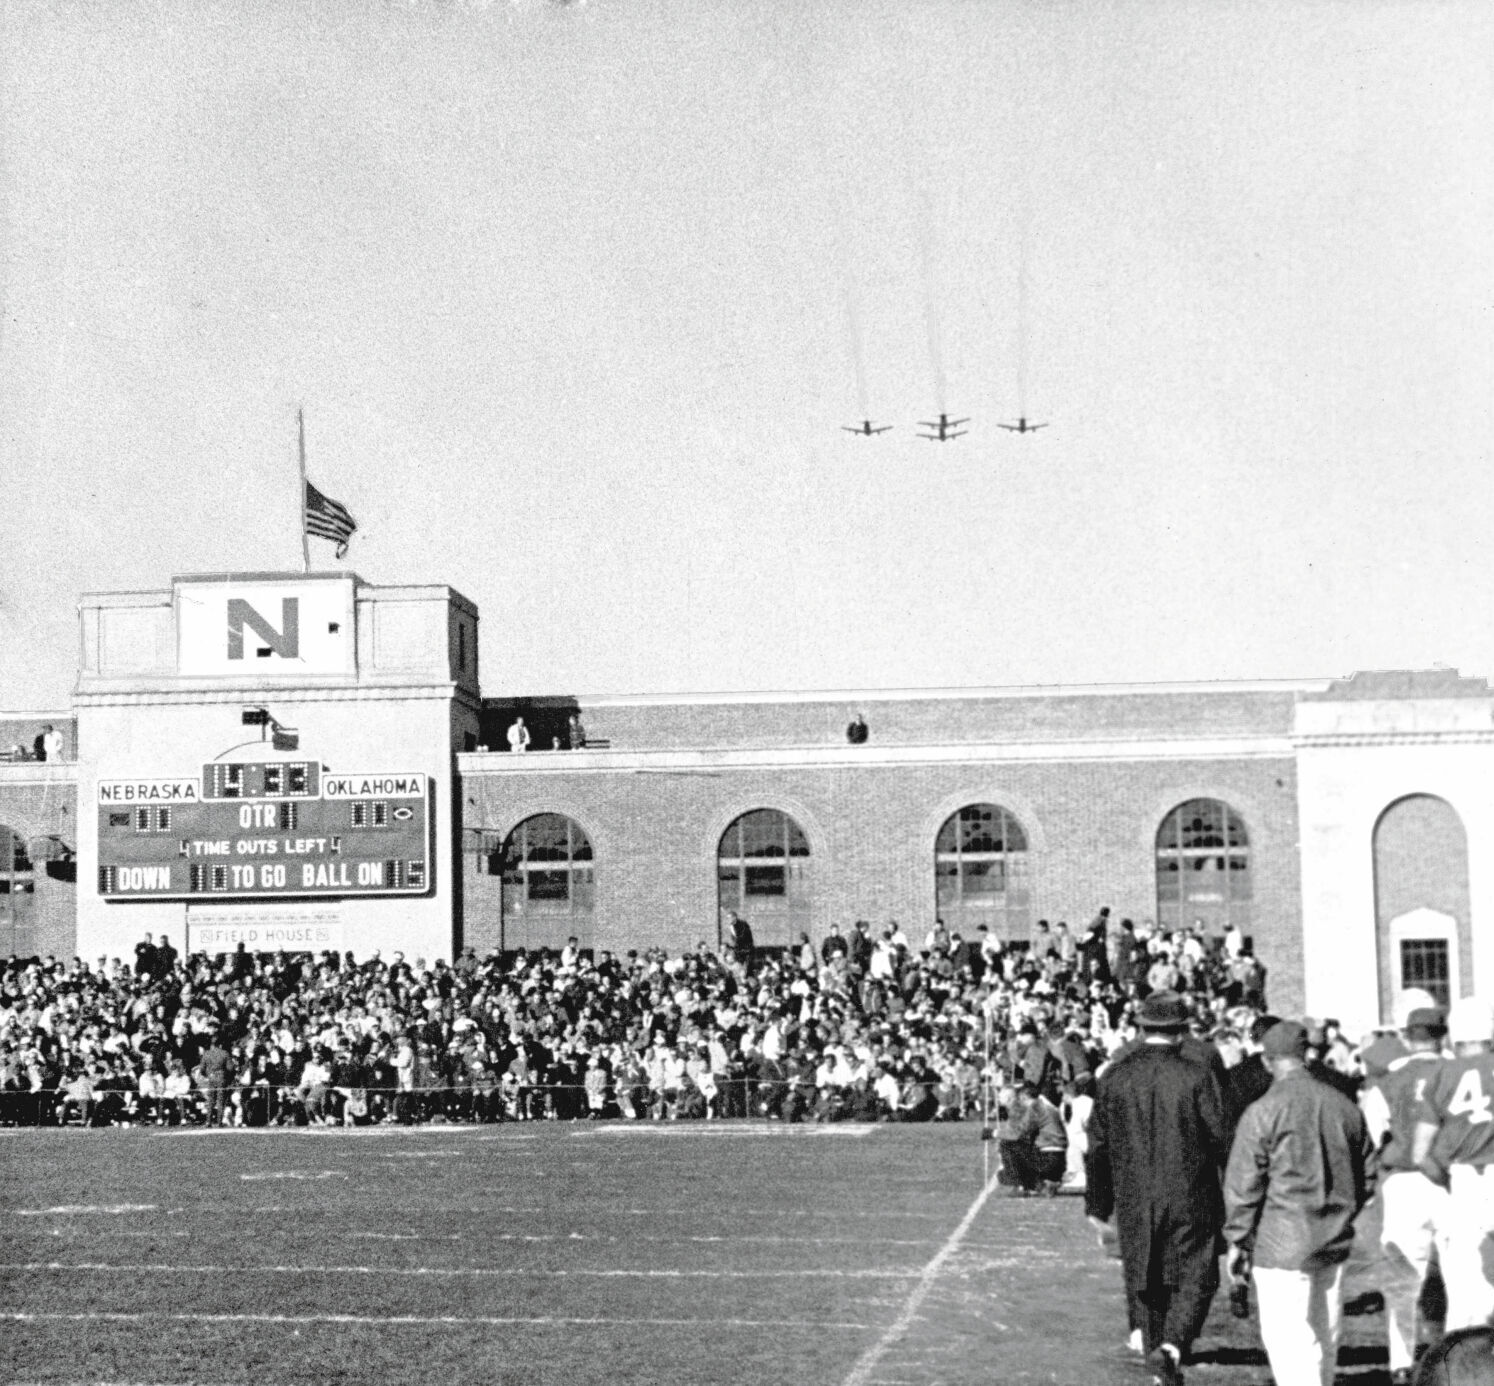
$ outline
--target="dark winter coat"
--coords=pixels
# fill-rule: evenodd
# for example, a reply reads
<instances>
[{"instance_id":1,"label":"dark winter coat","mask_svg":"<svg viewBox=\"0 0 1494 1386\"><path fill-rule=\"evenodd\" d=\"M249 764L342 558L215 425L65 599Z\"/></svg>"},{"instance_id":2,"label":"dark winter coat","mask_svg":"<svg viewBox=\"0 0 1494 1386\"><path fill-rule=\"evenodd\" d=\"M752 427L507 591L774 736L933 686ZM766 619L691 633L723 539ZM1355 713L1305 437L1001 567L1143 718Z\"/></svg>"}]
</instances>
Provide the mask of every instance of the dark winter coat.
<instances>
[{"instance_id":1,"label":"dark winter coat","mask_svg":"<svg viewBox=\"0 0 1494 1386\"><path fill-rule=\"evenodd\" d=\"M1172 1045L1144 1044L1121 1055L1100 1077L1090 1122L1086 1211L1097 1218L1114 1219L1127 1288L1133 1295L1149 1287L1183 1284L1190 1267L1213 1259L1223 1221L1222 1172L1228 1154L1226 1113L1217 1072Z\"/></svg>"}]
</instances>

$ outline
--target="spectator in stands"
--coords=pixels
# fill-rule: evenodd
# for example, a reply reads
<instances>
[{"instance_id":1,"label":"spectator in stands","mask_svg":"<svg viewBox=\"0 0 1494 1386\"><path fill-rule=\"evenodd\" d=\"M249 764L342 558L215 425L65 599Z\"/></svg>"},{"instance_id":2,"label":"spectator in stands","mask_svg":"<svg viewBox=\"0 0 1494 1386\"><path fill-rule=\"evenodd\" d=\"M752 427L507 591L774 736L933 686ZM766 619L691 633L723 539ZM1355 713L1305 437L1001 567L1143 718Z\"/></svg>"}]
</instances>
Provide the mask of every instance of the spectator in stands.
<instances>
[{"instance_id":1,"label":"spectator in stands","mask_svg":"<svg viewBox=\"0 0 1494 1386\"><path fill-rule=\"evenodd\" d=\"M531 733L525 725L523 716L516 716L515 721L507 728L506 737L510 752L517 753L527 752L531 743Z\"/></svg>"},{"instance_id":2,"label":"spectator in stands","mask_svg":"<svg viewBox=\"0 0 1494 1386\"><path fill-rule=\"evenodd\" d=\"M656 949L587 958L577 946L479 958L467 950L455 965L393 956L199 954L158 963L155 939L144 941L138 975L102 959L93 967L31 958L0 966L0 1076L0 1121L52 1120L62 1075L74 1062L101 1068L115 1055L129 1058L130 1102L142 1067L165 1073L172 1059L197 1072L215 1042L232 1057L227 1119L247 1125L283 1124L302 1110L296 1094L318 1049L333 1056L325 1109L356 1121L554 1117L567 1120L591 1111L586 1085L596 1060L611 1079L606 1112L647 1117L647 1079L638 1062L658 1041L675 1046L686 1067L675 1112L831 1120L896 1115L910 1085L931 1084L934 1111L947 1117L978 1110L988 1026L1000 1075L1017 1073L1016 1035L1047 1052L1039 1082L1054 1100L1064 1080L1094 1070L1132 1037L1136 992L1012 945L979 930L973 948L939 925L919 930L919 950L890 920L877 943L864 919L843 935L835 929L814 956L755 949L751 975L737 963L734 938L720 951L702 944L676 957ZM1219 1029L1227 977L1196 968L1192 1008L1207 1035ZM360 1090L366 1110L348 1117L351 1095ZM1230 1016L1231 1027L1249 1026L1249 1011ZM95 1121L114 1109L96 1100ZM1212 1055L1206 1040L1183 1041Z\"/></svg>"},{"instance_id":3,"label":"spectator in stands","mask_svg":"<svg viewBox=\"0 0 1494 1386\"><path fill-rule=\"evenodd\" d=\"M59 1124L67 1125L70 1112L77 1111L80 1126L89 1126L92 1120L95 1092L93 1077L89 1070L81 1065L76 1064L69 1069L58 1108Z\"/></svg>"},{"instance_id":4,"label":"spectator in stands","mask_svg":"<svg viewBox=\"0 0 1494 1386\"><path fill-rule=\"evenodd\" d=\"M861 745L867 742L869 735L869 728L861 712L856 711L846 729L846 739L850 745Z\"/></svg>"},{"instance_id":5,"label":"spectator in stands","mask_svg":"<svg viewBox=\"0 0 1494 1386\"><path fill-rule=\"evenodd\" d=\"M587 744L586 731L579 712L572 712L569 717L567 743L569 749L574 750L584 749Z\"/></svg>"}]
</instances>

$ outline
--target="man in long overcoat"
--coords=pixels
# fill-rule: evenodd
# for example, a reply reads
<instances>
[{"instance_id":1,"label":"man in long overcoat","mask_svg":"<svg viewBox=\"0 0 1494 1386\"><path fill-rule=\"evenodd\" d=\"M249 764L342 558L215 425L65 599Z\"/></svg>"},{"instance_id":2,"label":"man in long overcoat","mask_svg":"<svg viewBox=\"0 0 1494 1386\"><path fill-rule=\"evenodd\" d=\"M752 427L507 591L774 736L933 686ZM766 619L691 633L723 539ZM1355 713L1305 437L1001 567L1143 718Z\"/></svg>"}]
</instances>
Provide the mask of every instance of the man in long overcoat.
<instances>
[{"instance_id":1,"label":"man in long overcoat","mask_svg":"<svg viewBox=\"0 0 1494 1386\"><path fill-rule=\"evenodd\" d=\"M1090 1122L1086 1211L1093 1220L1107 1224L1114 1218L1132 1327L1141 1331L1143 1346L1158 1380L1168 1386L1183 1382L1181 1365L1203 1324L1218 1284L1218 1241L1223 1221L1222 1172L1228 1153L1228 1125L1217 1071L1180 1050L1190 1017L1185 1000L1173 992L1157 992L1145 999L1138 1017L1145 1041L1123 1053L1101 1074Z\"/></svg>"}]
</instances>

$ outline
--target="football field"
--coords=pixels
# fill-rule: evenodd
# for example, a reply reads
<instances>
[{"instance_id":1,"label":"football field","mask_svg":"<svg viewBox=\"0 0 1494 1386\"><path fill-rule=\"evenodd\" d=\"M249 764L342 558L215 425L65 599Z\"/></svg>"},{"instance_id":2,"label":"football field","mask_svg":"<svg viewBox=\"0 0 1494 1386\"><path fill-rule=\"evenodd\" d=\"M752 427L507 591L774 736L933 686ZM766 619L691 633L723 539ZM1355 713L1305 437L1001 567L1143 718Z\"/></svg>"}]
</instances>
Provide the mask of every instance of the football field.
<instances>
[{"instance_id":1,"label":"football field","mask_svg":"<svg viewBox=\"0 0 1494 1386\"><path fill-rule=\"evenodd\" d=\"M1151 1378L1127 1348L1118 1263L1099 1250L1076 1197L1008 1200L984 1183L979 1128L729 1123L540 1125L247 1131L18 1129L0 1131L0 1379L15 1382L274 1386L278 1383L596 1384L825 1383L829 1386L972 1386L993 1383L1143 1383ZM1231 1321L1220 1296L1188 1380L1206 1386L1269 1382L1253 1325ZM1382 1324L1351 1319L1342 1380L1372 1386L1385 1380Z\"/></svg>"}]
</instances>

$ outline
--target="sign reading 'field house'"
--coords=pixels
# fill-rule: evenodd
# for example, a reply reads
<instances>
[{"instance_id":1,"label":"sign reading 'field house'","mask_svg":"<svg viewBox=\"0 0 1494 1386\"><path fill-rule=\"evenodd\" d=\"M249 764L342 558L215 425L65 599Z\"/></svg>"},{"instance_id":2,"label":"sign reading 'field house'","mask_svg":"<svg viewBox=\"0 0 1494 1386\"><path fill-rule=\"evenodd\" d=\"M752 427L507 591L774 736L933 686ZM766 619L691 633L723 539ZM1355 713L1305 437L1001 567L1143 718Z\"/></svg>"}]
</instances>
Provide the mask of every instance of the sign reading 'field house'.
<instances>
[{"instance_id":1,"label":"sign reading 'field house'","mask_svg":"<svg viewBox=\"0 0 1494 1386\"><path fill-rule=\"evenodd\" d=\"M202 779L120 779L101 781L98 787L99 839L99 894L111 900L384 895L422 895L431 885L430 785L424 773L323 774L320 762L214 763L204 766Z\"/></svg>"}]
</instances>

